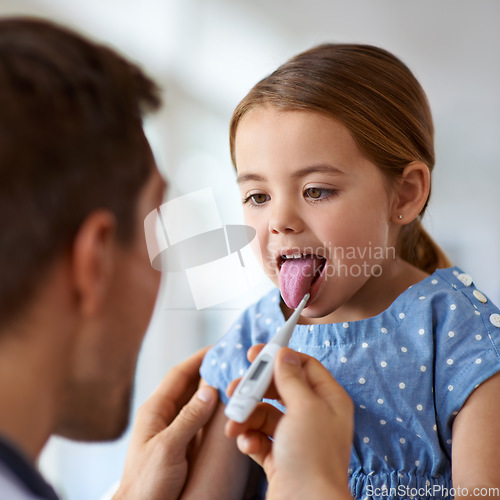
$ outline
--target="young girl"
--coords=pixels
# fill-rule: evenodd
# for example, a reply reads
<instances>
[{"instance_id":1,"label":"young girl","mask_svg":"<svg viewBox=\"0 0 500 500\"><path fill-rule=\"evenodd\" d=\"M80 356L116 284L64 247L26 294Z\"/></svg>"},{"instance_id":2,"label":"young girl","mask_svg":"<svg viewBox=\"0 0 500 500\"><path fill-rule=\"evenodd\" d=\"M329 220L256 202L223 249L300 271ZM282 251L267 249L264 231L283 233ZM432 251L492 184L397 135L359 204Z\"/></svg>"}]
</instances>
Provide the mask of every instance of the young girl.
<instances>
[{"instance_id":1,"label":"young girl","mask_svg":"<svg viewBox=\"0 0 500 500\"><path fill-rule=\"evenodd\" d=\"M428 202L434 160L432 119L425 93L407 67L393 55L372 46L326 44L301 53L256 85L237 107L232 118L230 144L244 208L245 222L257 230L255 249L269 278L279 287L245 311L226 336L207 354L201 372L206 382L219 388L222 400L226 403L225 387L247 369L246 351L252 344L268 342L307 291L311 296L289 346L318 358L351 396L355 406L355 434L348 480L355 498L443 498L492 494L500 484L500 354L500 311L475 287L470 276L453 267L423 229L420 222ZM191 475L204 486L199 497L190 484L185 492L196 498L241 498L245 489L245 467L232 442L223 438L224 417L221 410L206 435L207 442ZM334 452L336 443L325 443Z\"/></svg>"}]
</instances>

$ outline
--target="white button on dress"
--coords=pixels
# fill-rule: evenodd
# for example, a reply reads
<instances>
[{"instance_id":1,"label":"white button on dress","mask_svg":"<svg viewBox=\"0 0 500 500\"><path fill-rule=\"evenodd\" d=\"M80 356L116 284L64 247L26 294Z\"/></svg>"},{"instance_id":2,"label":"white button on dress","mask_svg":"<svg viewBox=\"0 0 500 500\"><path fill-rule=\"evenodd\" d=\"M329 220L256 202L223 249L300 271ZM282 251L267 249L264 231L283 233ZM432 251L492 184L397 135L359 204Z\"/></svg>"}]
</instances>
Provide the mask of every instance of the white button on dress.
<instances>
[{"instance_id":1,"label":"white button on dress","mask_svg":"<svg viewBox=\"0 0 500 500\"><path fill-rule=\"evenodd\" d=\"M470 275L465 273L462 273L457 276L457 277L465 286L469 286L471 285L473 281L471 276Z\"/></svg>"},{"instance_id":2,"label":"white button on dress","mask_svg":"<svg viewBox=\"0 0 500 500\"><path fill-rule=\"evenodd\" d=\"M478 290L477 289L473 291L473 294L476 299L482 303L486 303L487 301L487 299L484 294L483 294Z\"/></svg>"},{"instance_id":3,"label":"white button on dress","mask_svg":"<svg viewBox=\"0 0 500 500\"><path fill-rule=\"evenodd\" d=\"M497 327L500 328L500 314L494 313L496 314L491 314L489 319L492 324Z\"/></svg>"}]
</instances>

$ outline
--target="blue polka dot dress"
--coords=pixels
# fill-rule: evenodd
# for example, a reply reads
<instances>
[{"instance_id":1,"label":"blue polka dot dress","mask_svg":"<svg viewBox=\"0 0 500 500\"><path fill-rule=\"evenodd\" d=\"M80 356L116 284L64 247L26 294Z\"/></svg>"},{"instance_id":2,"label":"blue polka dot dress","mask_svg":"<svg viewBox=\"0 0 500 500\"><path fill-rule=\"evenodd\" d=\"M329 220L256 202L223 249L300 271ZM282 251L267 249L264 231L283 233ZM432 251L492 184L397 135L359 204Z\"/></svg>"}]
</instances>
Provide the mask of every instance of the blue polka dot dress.
<instances>
[{"instance_id":1,"label":"blue polka dot dress","mask_svg":"<svg viewBox=\"0 0 500 500\"><path fill-rule=\"evenodd\" d=\"M406 290L381 314L364 320L346 323L296 326L289 347L315 357L327 368L353 399L355 406L355 433L349 472L350 487L355 498L449 498L452 487L451 469L452 426L455 417L475 387L500 371L500 310L474 286L471 277L457 268L439 270ZM285 321L281 311L279 290L275 289L257 303L246 310L226 335L208 352L201 369L202 378L220 390L221 400L228 402L224 390L230 381L242 375L248 366L246 351L253 344L267 342ZM332 442L332 454L336 446Z\"/></svg>"}]
</instances>

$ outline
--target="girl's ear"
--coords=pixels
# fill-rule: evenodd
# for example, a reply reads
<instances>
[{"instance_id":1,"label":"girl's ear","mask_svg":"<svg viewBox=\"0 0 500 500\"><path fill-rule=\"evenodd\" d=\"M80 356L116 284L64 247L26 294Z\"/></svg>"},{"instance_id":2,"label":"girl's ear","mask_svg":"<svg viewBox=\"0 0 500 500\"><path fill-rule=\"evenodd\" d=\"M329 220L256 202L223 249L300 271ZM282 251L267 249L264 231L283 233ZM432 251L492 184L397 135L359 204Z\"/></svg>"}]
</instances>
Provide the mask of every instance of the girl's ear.
<instances>
[{"instance_id":1,"label":"girl's ear","mask_svg":"<svg viewBox=\"0 0 500 500\"><path fill-rule=\"evenodd\" d=\"M392 220L397 223L402 225L407 224L414 220L420 213L424 207L429 195L430 189L430 172L428 167L423 162L415 161L406 166L397 185L397 190L392 213Z\"/></svg>"}]
</instances>

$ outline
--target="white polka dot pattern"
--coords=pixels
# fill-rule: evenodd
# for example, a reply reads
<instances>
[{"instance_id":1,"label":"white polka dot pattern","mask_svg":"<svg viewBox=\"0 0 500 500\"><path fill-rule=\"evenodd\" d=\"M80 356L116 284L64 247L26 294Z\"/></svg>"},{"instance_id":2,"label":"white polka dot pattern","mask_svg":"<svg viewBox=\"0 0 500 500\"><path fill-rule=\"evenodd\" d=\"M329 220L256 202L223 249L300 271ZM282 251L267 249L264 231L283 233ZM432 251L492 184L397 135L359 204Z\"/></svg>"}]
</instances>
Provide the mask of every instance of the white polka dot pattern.
<instances>
[{"instance_id":1,"label":"white polka dot pattern","mask_svg":"<svg viewBox=\"0 0 500 500\"><path fill-rule=\"evenodd\" d=\"M351 486L368 481L359 471L374 470L369 480L376 484L389 484L389 479L378 469L365 468L365 464L384 463L385 469L396 475L401 484L410 480L405 471L415 469L422 481L437 481L430 471L445 468L442 446L449 455L452 444L451 424L470 393L488 375L500 371L500 362L495 352L500 352L500 311L475 287L471 277L455 269L441 270L405 291L386 311L365 320L347 321L336 324L297 325L289 347L318 358L350 395L355 404L357 454L351 464ZM246 311L227 335L206 355L201 372L207 382L219 388L221 399L225 401L225 388L232 379L242 376L247 367L246 352L252 344L267 342L284 320L277 299L274 303L271 298L280 294L273 290L268 297Z\"/></svg>"}]
</instances>

